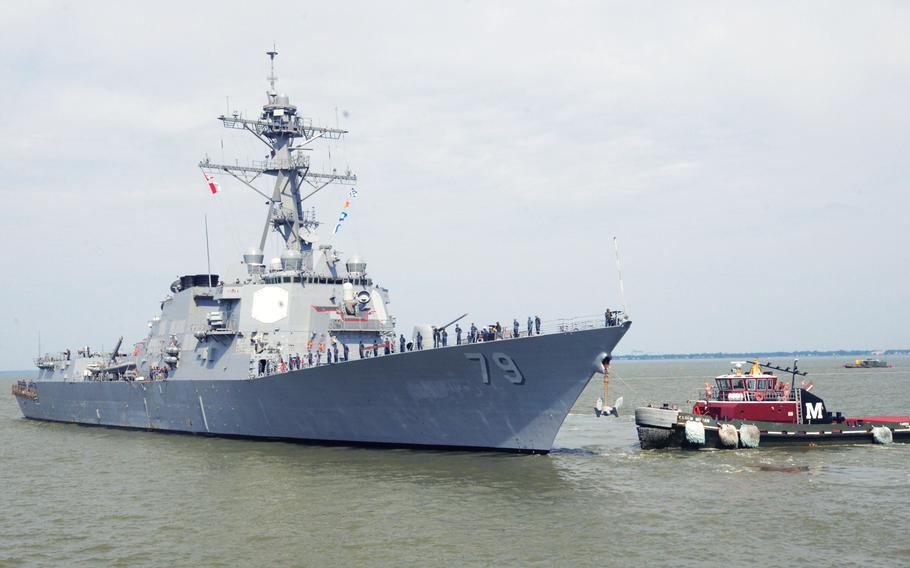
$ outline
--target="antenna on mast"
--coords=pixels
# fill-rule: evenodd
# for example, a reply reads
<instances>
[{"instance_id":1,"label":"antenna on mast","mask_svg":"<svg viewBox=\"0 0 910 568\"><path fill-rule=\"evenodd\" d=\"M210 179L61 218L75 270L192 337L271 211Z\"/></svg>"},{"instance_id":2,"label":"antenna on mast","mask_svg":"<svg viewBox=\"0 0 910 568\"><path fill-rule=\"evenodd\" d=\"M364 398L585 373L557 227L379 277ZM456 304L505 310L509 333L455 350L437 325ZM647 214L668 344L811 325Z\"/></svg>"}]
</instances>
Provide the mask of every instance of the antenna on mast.
<instances>
[{"instance_id":1,"label":"antenna on mast","mask_svg":"<svg viewBox=\"0 0 910 568\"><path fill-rule=\"evenodd\" d=\"M269 88L266 102L258 118L246 118L237 111L218 117L226 128L245 130L252 134L269 148L269 154L265 161L249 165L212 163L208 157L198 164L203 171L216 170L227 173L267 200L268 208L259 249L264 249L270 229L278 232L287 249L311 255L312 242L302 240L301 231L308 234L311 229L318 226L314 213L303 209L302 202L332 183L354 183L358 180L351 171L323 173L311 170L309 157L298 151L317 140L339 140L348 131L338 128L320 127L297 115L297 108L286 95L279 95L276 91L277 79L274 64L278 52L274 44L272 50L265 52L270 59ZM275 176L275 183L271 197L252 184L261 176ZM304 185L308 186L306 196L301 191ZM295 139L301 139L301 143L295 146Z\"/></svg>"},{"instance_id":2,"label":"antenna on mast","mask_svg":"<svg viewBox=\"0 0 910 568\"><path fill-rule=\"evenodd\" d=\"M207 221L207 213L204 217L205 234L206 246L207 266L209 285L210 288L213 287L212 279L212 275L210 263L210 258L209 239Z\"/></svg>"},{"instance_id":3,"label":"antenna on mast","mask_svg":"<svg viewBox=\"0 0 910 568\"><path fill-rule=\"evenodd\" d=\"M622 305L623 303L623 312L628 318L628 312L625 298L621 264L620 259L618 246L618 242L616 236L614 236L613 241L615 252L619 283Z\"/></svg>"},{"instance_id":4,"label":"antenna on mast","mask_svg":"<svg viewBox=\"0 0 910 568\"><path fill-rule=\"evenodd\" d=\"M270 75L266 78L269 82L270 86L270 90L269 94L277 94L275 90L275 85L277 81L277 76L275 75L274 64L274 60L278 53L274 43L273 44L273 49L266 52L270 59Z\"/></svg>"}]
</instances>

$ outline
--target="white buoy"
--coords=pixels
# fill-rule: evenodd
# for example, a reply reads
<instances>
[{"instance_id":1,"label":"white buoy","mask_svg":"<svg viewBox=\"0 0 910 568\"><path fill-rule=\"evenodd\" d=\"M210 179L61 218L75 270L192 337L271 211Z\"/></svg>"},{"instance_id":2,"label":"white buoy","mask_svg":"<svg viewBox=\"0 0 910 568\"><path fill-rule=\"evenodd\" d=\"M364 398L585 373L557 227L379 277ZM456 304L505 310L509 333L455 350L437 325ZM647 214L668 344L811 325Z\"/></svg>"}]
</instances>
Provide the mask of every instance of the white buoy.
<instances>
[{"instance_id":1,"label":"white buoy","mask_svg":"<svg viewBox=\"0 0 910 568\"><path fill-rule=\"evenodd\" d=\"M747 448L756 448L759 446L760 438L760 431L756 425L741 425L739 432L739 436L742 447Z\"/></svg>"},{"instance_id":2,"label":"white buoy","mask_svg":"<svg viewBox=\"0 0 910 568\"><path fill-rule=\"evenodd\" d=\"M873 427L872 429L873 439L875 443L882 444L889 444L893 442L893 435L891 430L888 427L884 426L882 427Z\"/></svg>"},{"instance_id":3,"label":"white buoy","mask_svg":"<svg viewBox=\"0 0 910 568\"><path fill-rule=\"evenodd\" d=\"M703 423L699 421L690 420L685 423L685 429L686 439L688 443L698 445L705 445L705 432Z\"/></svg>"},{"instance_id":4,"label":"white buoy","mask_svg":"<svg viewBox=\"0 0 910 568\"><path fill-rule=\"evenodd\" d=\"M718 434L721 445L728 448L737 448L739 443L739 435L736 427L731 424L721 424L719 427Z\"/></svg>"}]
</instances>

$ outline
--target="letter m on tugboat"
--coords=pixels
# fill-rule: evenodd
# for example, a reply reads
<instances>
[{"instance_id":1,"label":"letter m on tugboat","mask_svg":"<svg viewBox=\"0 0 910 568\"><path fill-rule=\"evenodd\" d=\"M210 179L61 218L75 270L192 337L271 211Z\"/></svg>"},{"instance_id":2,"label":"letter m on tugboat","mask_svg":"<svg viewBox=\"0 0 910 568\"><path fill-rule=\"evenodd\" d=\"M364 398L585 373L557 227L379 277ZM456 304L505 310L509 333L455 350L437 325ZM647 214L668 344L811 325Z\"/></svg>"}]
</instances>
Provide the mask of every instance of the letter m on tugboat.
<instances>
[{"instance_id":1,"label":"letter m on tugboat","mask_svg":"<svg viewBox=\"0 0 910 568\"><path fill-rule=\"evenodd\" d=\"M822 402L818 402L812 403L809 402L805 403L806 419L809 420L818 419L822 419L824 415L824 407Z\"/></svg>"}]
</instances>

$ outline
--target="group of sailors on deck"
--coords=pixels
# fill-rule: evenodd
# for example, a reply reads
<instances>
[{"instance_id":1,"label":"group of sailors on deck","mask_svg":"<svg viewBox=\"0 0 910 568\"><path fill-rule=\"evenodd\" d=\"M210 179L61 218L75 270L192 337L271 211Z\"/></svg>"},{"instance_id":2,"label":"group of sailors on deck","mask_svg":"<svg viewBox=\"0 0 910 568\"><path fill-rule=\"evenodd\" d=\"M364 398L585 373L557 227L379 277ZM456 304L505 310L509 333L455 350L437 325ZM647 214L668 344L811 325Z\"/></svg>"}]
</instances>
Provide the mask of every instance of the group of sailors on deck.
<instances>
[{"instance_id":1,"label":"group of sailors on deck","mask_svg":"<svg viewBox=\"0 0 910 568\"><path fill-rule=\"evenodd\" d=\"M312 367L349 361L349 346L330 334L327 342L322 335L317 347L315 332L308 342L306 354L302 355L298 352L274 359L264 358L259 359L258 374L260 376ZM374 337L372 344L366 343L361 339L358 344L358 354L361 359L414 351L425 350L425 341L432 340L432 348L448 347L449 343L449 333L446 327L432 327L432 338L425 338L419 329L411 342L402 333L396 342L394 337ZM472 322L466 334L457 322L454 327L455 345L470 344L506 339L532 336L541 334L542 321L539 315L527 317L525 330L522 330L518 319L514 317L511 329L503 327L499 321L479 328ZM604 315L604 323L607 327L618 325L622 313L612 311L608 308Z\"/></svg>"}]
</instances>

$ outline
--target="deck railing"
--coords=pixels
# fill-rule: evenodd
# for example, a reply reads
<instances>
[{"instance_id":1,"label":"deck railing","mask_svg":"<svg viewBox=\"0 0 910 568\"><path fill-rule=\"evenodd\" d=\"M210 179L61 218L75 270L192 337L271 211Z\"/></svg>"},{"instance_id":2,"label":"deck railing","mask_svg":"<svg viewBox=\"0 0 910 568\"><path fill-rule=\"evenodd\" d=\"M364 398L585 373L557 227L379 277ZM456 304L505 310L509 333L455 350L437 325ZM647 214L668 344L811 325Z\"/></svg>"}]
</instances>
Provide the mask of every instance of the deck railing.
<instances>
[{"instance_id":1,"label":"deck railing","mask_svg":"<svg viewBox=\"0 0 910 568\"><path fill-rule=\"evenodd\" d=\"M794 401L795 399L791 392L787 390L736 391L720 391L715 387L711 387L710 400L717 400L733 402L748 402L759 401L756 395L760 394L763 401ZM698 389L694 400L704 400L708 392L704 389ZM743 398L728 398L729 394L740 395Z\"/></svg>"},{"instance_id":2,"label":"deck railing","mask_svg":"<svg viewBox=\"0 0 910 568\"><path fill-rule=\"evenodd\" d=\"M380 331L385 332L394 331L394 323L391 319L385 321L376 319L354 320L329 319L329 331Z\"/></svg>"},{"instance_id":3,"label":"deck railing","mask_svg":"<svg viewBox=\"0 0 910 568\"><path fill-rule=\"evenodd\" d=\"M502 324L502 336L495 339L508 339L538 335L572 332L608 327L621 327L629 318L621 311L613 311L609 320L603 315L587 315L541 321L539 331L533 319L529 335L527 321L519 321L518 334L516 335L514 329L514 321L506 325ZM467 342L468 329L464 329L464 342ZM449 333L450 340L453 334ZM450 341L449 345L455 344Z\"/></svg>"}]
</instances>

